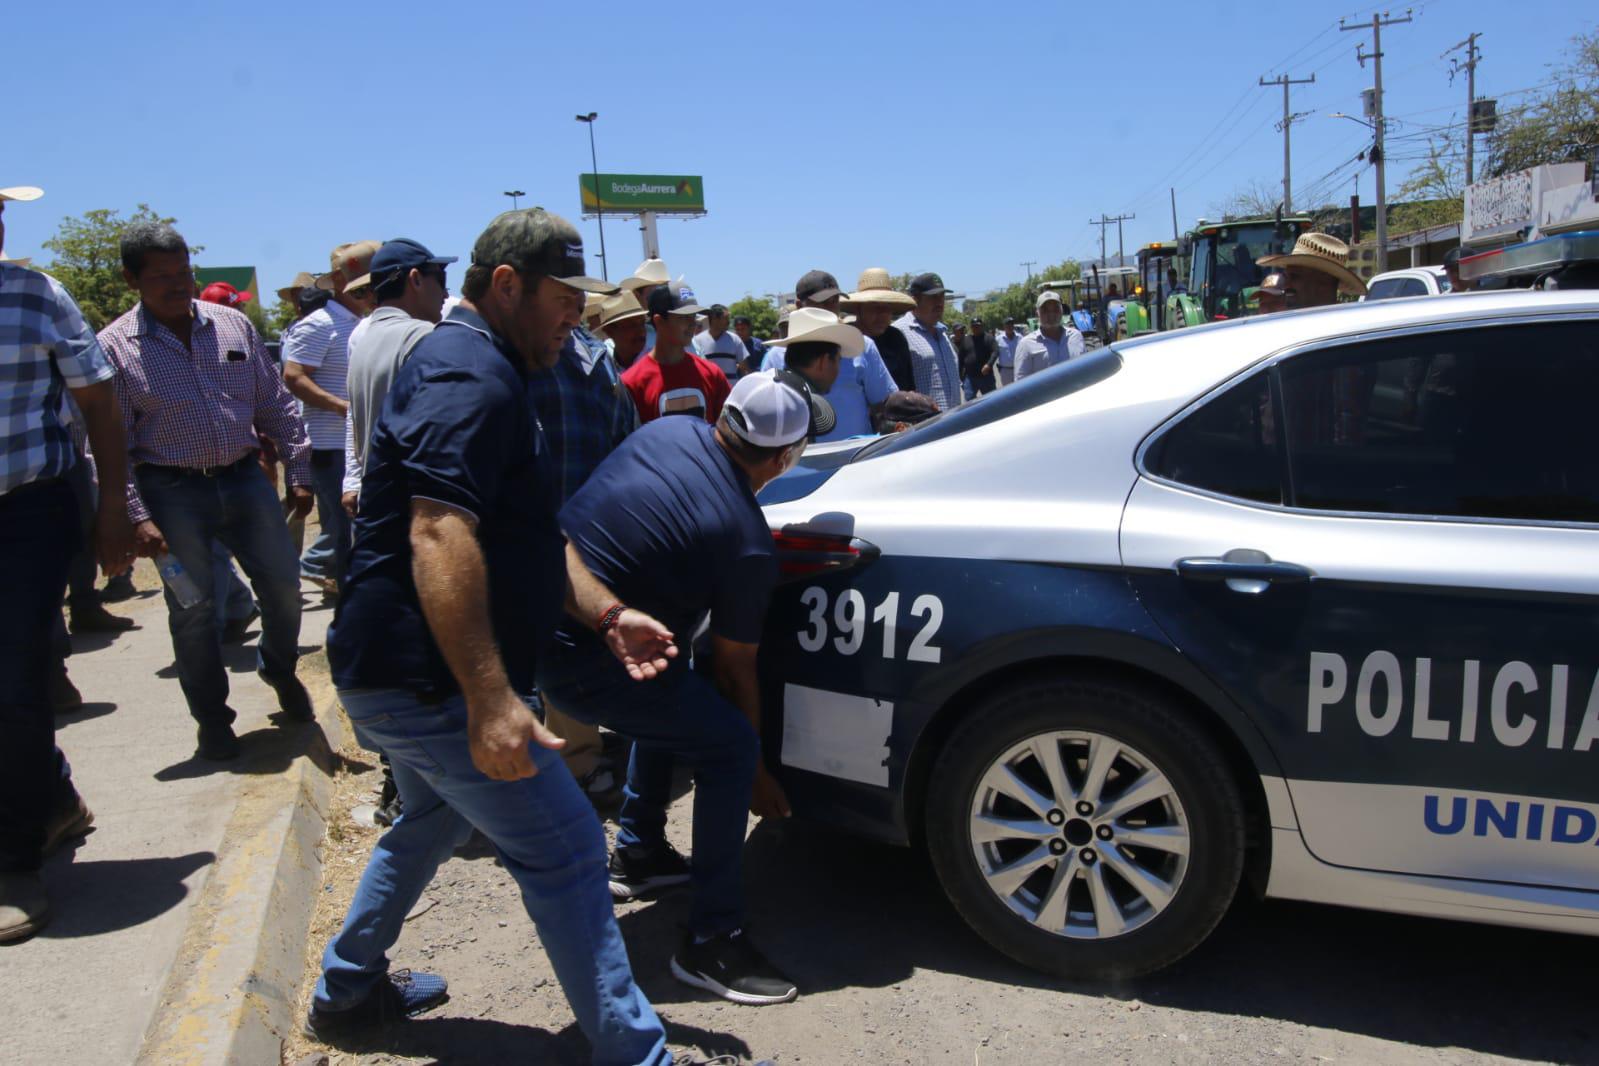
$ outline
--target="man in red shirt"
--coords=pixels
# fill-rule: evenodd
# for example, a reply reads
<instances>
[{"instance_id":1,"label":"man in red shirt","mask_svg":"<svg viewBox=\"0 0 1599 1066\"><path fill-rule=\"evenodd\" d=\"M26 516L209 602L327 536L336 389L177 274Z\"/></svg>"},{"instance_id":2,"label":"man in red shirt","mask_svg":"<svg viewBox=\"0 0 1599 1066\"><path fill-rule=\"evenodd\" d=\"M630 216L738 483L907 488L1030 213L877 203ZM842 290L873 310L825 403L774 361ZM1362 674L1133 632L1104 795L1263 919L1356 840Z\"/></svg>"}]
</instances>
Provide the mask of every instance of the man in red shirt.
<instances>
[{"instance_id":1,"label":"man in red shirt","mask_svg":"<svg viewBox=\"0 0 1599 1066\"><path fill-rule=\"evenodd\" d=\"M665 415L687 414L715 424L731 388L722 370L688 348L695 329L695 316L703 310L695 304L693 291L680 282L657 287L649 295L648 308L656 333L656 347L639 358L621 377L638 409L641 424Z\"/></svg>"}]
</instances>

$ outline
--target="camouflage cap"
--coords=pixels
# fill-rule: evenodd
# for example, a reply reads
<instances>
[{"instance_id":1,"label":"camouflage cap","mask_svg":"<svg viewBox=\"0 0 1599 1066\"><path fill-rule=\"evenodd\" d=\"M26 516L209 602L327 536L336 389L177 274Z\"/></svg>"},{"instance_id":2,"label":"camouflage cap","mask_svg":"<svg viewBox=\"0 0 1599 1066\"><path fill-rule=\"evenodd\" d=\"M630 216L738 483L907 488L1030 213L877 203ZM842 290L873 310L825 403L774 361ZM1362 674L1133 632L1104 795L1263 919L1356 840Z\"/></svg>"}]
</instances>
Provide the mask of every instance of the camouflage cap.
<instances>
[{"instance_id":1,"label":"camouflage cap","mask_svg":"<svg viewBox=\"0 0 1599 1066\"><path fill-rule=\"evenodd\" d=\"M539 207L502 213L493 220L474 243L470 264L491 270L500 265L510 266L520 275L533 278L547 276L578 290L609 295L618 291L618 286L586 275L581 236L570 222Z\"/></svg>"}]
</instances>

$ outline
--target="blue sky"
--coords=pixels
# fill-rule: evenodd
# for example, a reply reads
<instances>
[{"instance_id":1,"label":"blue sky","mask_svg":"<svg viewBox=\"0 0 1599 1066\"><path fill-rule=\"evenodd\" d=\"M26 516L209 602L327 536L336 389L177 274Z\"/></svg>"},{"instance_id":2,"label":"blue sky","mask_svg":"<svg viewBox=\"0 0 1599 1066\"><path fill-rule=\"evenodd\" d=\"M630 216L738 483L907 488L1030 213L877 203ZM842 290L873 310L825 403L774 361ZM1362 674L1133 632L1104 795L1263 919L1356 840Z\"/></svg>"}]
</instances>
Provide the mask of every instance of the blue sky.
<instances>
[{"instance_id":1,"label":"blue sky","mask_svg":"<svg viewBox=\"0 0 1599 1066\"><path fill-rule=\"evenodd\" d=\"M1293 109L1315 112L1293 128L1295 202L1324 188L1346 203L1358 176L1363 203L1375 195L1370 167L1348 163L1368 140L1367 130L1329 113L1358 111L1371 76L1353 58L1360 33L1336 31L1340 15L1369 21L1373 10L1336 3L956 4L544 4L521 2L336 4L222 6L178 0L12 5L3 20L12 97L0 141L0 185L42 185L46 198L7 211L8 255L34 257L63 215L146 203L174 217L205 265L255 265L269 291L301 269L324 269L331 246L348 240L410 236L464 261L477 234L517 187L533 202L578 220L578 173L589 168L587 130L572 115L594 110L601 171L704 175L708 217L660 223L663 258L708 301L785 290L808 268L824 267L850 286L863 267L940 271L950 286L974 294L1023 277L1022 264L1097 254L1099 213L1137 213L1125 226L1126 247L1171 236L1170 185L1184 228L1246 183L1281 180L1280 89L1256 87L1257 77L1316 75L1315 85L1294 87ZM1383 31L1392 195L1433 126L1461 119L1466 89L1439 54L1474 30L1483 33L1477 91L1511 108L1542 82L1569 38L1596 25L1592 0L1530 4L1429 0L1413 5L1415 21ZM630 273L642 256L637 223L614 218L605 225L612 279ZM592 273L600 273L596 224L582 221Z\"/></svg>"}]
</instances>

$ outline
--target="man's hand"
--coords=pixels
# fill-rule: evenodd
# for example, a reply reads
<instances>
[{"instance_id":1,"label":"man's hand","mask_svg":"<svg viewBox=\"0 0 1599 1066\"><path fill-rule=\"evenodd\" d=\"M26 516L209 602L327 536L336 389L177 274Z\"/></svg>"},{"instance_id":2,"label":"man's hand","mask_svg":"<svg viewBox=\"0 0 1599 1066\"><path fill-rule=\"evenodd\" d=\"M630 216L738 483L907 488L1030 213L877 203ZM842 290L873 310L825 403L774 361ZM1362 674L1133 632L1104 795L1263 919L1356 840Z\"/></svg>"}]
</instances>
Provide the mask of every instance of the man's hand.
<instances>
[{"instance_id":1,"label":"man's hand","mask_svg":"<svg viewBox=\"0 0 1599 1066\"><path fill-rule=\"evenodd\" d=\"M470 752L474 765L487 776L495 780L512 781L533 776L538 772L528 748L532 742L556 751L565 746L565 741L553 733L534 715L525 702L507 687L484 704L468 703Z\"/></svg>"},{"instance_id":2,"label":"man's hand","mask_svg":"<svg viewBox=\"0 0 1599 1066\"><path fill-rule=\"evenodd\" d=\"M137 523L133 531L134 540L133 553L140 557L151 558L167 553L169 549L162 533L152 520L147 520Z\"/></svg>"},{"instance_id":3,"label":"man's hand","mask_svg":"<svg viewBox=\"0 0 1599 1066\"><path fill-rule=\"evenodd\" d=\"M291 485L284 503L286 516L304 518L308 516L315 502L313 494L309 487L301 485Z\"/></svg>"},{"instance_id":4,"label":"man's hand","mask_svg":"<svg viewBox=\"0 0 1599 1066\"><path fill-rule=\"evenodd\" d=\"M786 818L790 816L791 810L782 787L766 768L764 763L758 763L750 807L751 812L761 818Z\"/></svg>"},{"instance_id":5,"label":"man's hand","mask_svg":"<svg viewBox=\"0 0 1599 1066\"><path fill-rule=\"evenodd\" d=\"M341 505L350 518L353 519L357 516L358 493L352 491L343 493L341 497Z\"/></svg>"},{"instance_id":6,"label":"man's hand","mask_svg":"<svg viewBox=\"0 0 1599 1066\"><path fill-rule=\"evenodd\" d=\"M637 681L653 679L666 670L670 659L675 658L678 652L673 633L652 617L629 607L621 613L616 624L604 634L604 640L613 654L624 666L630 677Z\"/></svg>"},{"instance_id":7,"label":"man's hand","mask_svg":"<svg viewBox=\"0 0 1599 1066\"><path fill-rule=\"evenodd\" d=\"M113 503L99 507L96 513L93 532L93 542L102 571L108 578L127 570L136 550L134 527L127 517L125 503L119 504Z\"/></svg>"}]
</instances>

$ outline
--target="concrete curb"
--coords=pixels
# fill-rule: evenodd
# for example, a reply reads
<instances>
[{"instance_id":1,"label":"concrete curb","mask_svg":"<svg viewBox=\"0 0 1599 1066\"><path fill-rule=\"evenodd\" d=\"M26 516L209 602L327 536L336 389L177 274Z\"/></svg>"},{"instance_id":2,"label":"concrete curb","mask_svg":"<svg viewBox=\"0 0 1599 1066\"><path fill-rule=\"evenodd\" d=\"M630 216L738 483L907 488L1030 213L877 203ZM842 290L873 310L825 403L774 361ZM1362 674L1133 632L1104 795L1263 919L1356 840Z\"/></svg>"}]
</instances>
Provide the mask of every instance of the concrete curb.
<instances>
[{"instance_id":1,"label":"concrete curb","mask_svg":"<svg viewBox=\"0 0 1599 1066\"><path fill-rule=\"evenodd\" d=\"M348 741L347 728L335 702L324 668L321 673L302 669L301 676L318 704L317 730L305 730L297 739L286 732L284 743L303 747L284 772L255 775L246 781L228 823L214 866L192 910L183 939L136 1062L165 1066L278 1066L284 1037L298 1021L294 1014L310 924L323 877L319 850L333 793L336 750Z\"/></svg>"}]
</instances>

